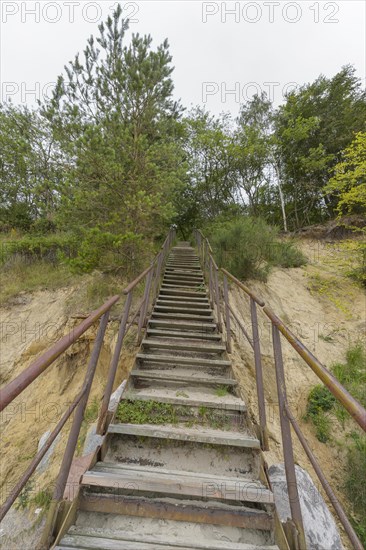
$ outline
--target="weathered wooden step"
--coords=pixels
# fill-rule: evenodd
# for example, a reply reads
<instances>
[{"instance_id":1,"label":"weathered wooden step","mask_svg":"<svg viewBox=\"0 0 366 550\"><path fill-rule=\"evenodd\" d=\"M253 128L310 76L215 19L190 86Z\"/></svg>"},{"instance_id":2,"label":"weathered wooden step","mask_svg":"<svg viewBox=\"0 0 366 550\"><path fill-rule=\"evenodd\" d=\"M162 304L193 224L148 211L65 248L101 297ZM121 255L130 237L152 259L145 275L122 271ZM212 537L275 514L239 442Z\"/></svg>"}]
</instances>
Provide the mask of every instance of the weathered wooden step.
<instances>
[{"instance_id":1,"label":"weathered wooden step","mask_svg":"<svg viewBox=\"0 0 366 550\"><path fill-rule=\"evenodd\" d=\"M202 305L209 305L209 301L208 297L201 296L197 297L196 296L190 297L175 295L172 296L161 294L158 297L158 301L163 302L168 302L178 303L185 302L197 304L198 308Z\"/></svg>"},{"instance_id":2,"label":"weathered wooden step","mask_svg":"<svg viewBox=\"0 0 366 550\"><path fill-rule=\"evenodd\" d=\"M188 321L176 319L175 320L168 321L161 319L157 319L151 318L148 322L148 327L155 327L170 329L189 330L200 331L204 334L206 333L211 334L217 328L215 323L211 322L206 322Z\"/></svg>"},{"instance_id":3,"label":"weathered wooden step","mask_svg":"<svg viewBox=\"0 0 366 550\"><path fill-rule=\"evenodd\" d=\"M184 341L182 342L175 340L170 342L165 340L156 340L150 338L142 341L142 346L148 348L160 349L173 350L180 350L193 351L205 353L222 353L226 351L226 346L219 344L209 345L201 343L188 343Z\"/></svg>"},{"instance_id":4,"label":"weathered wooden step","mask_svg":"<svg viewBox=\"0 0 366 550\"><path fill-rule=\"evenodd\" d=\"M152 318L156 318L156 317L164 319L181 320L198 320L203 319L201 320L205 322L210 321L214 321L214 316L211 314L208 315L188 313L183 313L169 312L159 311L154 309L151 315Z\"/></svg>"},{"instance_id":5,"label":"weathered wooden step","mask_svg":"<svg viewBox=\"0 0 366 550\"><path fill-rule=\"evenodd\" d=\"M168 262L167 265L167 267L176 268L185 269L189 268L192 271L200 271L201 273L201 267L198 263L194 263L172 262Z\"/></svg>"},{"instance_id":6,"label":"weathered wooden step","mask_svg":"<svg viewBox=\"0 0 366 550\"><path fill-rule=\"evenodd\" d=\"M98 462L93 469L86 472L82 477L81 483L88 486L108 488L112 490L120 489L116 493L129 491L133 488L134 494L141 492L162 494L183 497L187 496L208 499L215 499L259 503L274 504L273 493L259 481L254 479L249 480L223 476L214 476L202 473L198 474L188 473L181 470L160 470L153 468L129 465L121 465L114 463Z\"/></svg>"},{"instance_id":7,"label":"weathered wooden step","mask_svg":"<svg viewBox=\"0 0 366 550\"><path fill-rule=\"evenodd\" d=\"M203 279L202 281L197 281L185 280L173 278L168 278L164 277L163 282L164 285L174 285L180 287L182 286L196 288L202 288L204 285Z\"/></svg>"},{"instance_id":8,"label":"weathered wooden step","mask_svg":"<svg viewBox=\"0 0 366 550\"><path fill-rule=\"evenodd\" d=\"M216 501L207 502L196 500L175 499L171 497L159 498L153 497L121 495L94 492L90 489L83 490L80 496L80 510L87 512L117 515L131 517L162 519L166 522L170 520L182 522L193 522L199 530L201 524L220 525L245 529L256 529L269 532L273 527L274 522L271 514L260 509L250 508L240 505L233 505Z\"/></svg>"},{"instance_id":9,"label":"weathered wooden step","mask_svg":"<svg viewBox=\"0 0 366 550\"><path fill-rule=\"evenodd\" d=\"M130 376L136 379L148 381L150 384L156 382L169 384L177 384L180 386L184 383L190 385L194 384L201 385L211 385L218 387L232 388L237 386L236 380L222 376L214 376L206 374L203 377L196 374L193 376L191 371L187 370L181 373L176 372L176 369L171 369L157 370L151 369L145 370L140 368L132 370Z\"/></svg>"},{"instance_id":10,"label":"weathered wooden step","mask_svg":"<svg viewBox=\"0 0 366 550\"><path fill-rule=\"evenodd\" d=\"M207 444L231 446L243 448L260 449L260 444L259 440L239 432L233 432L202 427L196 428L181 427L161 425L162 426L143 424L109 424L108 433L141 436L146 437L195 442Z\"/></svg>"},{"instance_id":11,"label":"weathered wooden step","mask_svg":"<svg viewBox=\"0 0 366 550\"><path fill-rule=\"evenodd\" d=\"M173 339L178 338L185 338L194 340L209 341L221 341L222 339L221 334L214 334L199 332L195 332L168 330L156 329L148 328L146 332L147 336L156 337L160 336Z\"/></svg>"},{"instance_id":12,"label":"weathered wooden step","mask_svg":"<svg viewBox=\"0 0 366 550\"><path fill-rule=\"evenodd\" d=\"M165 363L171 366L178 365L191 366L199 368L203 366L214 367L226 367L226 368L231 366L231 362L227 360L221 359L213 359L189 357L181 357L174 355L171 356L167 355L158 355L139 353L136 356L137 361L142 362Z\"/></svg>"},{"instance_id":13,"label":"weathered wooden step","mask_svg":"<svg viewBox=\"0 0 366 550\"><path fill-rule=\"evenodd\" d=\"M168 266L165 270L165 274L171 274L185 276L194 277L198 277L202 276L202 273L197 273L196 271L192 272L188 269L181 269L169 267Z\"/></svg>"},{"instance_id":14,"label":"weathered wooden step","mask_svg":"<svg viewBox=\"0 0 366 550\"><path fill-rule=\"evenodd\" d=\"M162 403L169 403L174 405L194 408L199 407L203 407L215 409L219 411L230 412L246 412L246 406L241 398L235 396L230 394L223 396L217 394L214 389L206 388L202 389L192 386L182 386L181 390L174 388L166 387L162 386L143 388L144 389L134 388L124 392L123 400L134 401L154 401Z\"/></svg>"},{"instance_id":15,"label":"weathered wooden step","mask_svg":"<svg viewBox=\"0 0 366 550\"><path fill-rule=\"evenodd\" d=\"M159 294L160 297L165 296L173 296L188 297L203 298L207 298L207 291L205 290L194 290L190 289L186 290L180 290L172 287L170 288L165 288L161 287Z\"/></svg>"},{"instance_id":16,"label":"weathered wooden step","mask_svg":"<svg viewBox=\"0 0 366 550\"><path fill-rule=\"evenodd\" d=\"M206 302L202 303L194 301L194 302L187 301L183 301L169 300L159 298L155 304L160 306L167 307L174 307L193 308L193 309L197 308L205 310L210 309L211 309L208 300Z\"/></svg>"},{"instance_id":17,"label":"weathered wooden step","mask_svg":"<svg viewBox=\"0 0 366 550\"><path fill-rule=\"evenodd\" d=\"M221 548L228 550L247 550L257 548L269 548L268 546L256 545L235 542L231 542L228 538L237 539L241 537L237 529L233 528L229 530L224 540L218 536L215 529L205 529L205 533L201 533L199 527L192 523L187 525L169 520L165 523L166 533L161 531L161 525L158 521L154 522L149 522L136 518L132 519L127 517L118 519L114 515L109 523L113 525L112 529L103 522L103 517L94 517L97 527L86 522L92 522L93 518L84 513L83 522L79 525L71 527L60 543L69 548L85 548L106 550L141 549L145 550L145 544L150 549L154 548L168 550L221 550ZM135 542L137 546L129 546Z\"/></svg>"}]
</instances>

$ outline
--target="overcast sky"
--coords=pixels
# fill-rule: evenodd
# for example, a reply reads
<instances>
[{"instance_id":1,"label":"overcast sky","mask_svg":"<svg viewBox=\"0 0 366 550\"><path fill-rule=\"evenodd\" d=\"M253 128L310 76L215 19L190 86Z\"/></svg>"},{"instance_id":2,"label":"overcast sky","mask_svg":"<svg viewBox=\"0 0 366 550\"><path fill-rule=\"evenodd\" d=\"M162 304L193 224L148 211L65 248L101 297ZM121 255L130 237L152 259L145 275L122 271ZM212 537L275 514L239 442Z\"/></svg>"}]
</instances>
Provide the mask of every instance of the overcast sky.
<instances>
[{"instance_id":1,"label":"overcast sky","mask_svg":"<svg viewBox=\"0 0 366 550\"><path fill-rule=\"evenodd\" d=\"M175 68L173 75L176 97L181 99L185 106L204 104L213 112L230 111L235 115L241 102L260 90L266 91L278 106L286 89L314 80L321 73L332 77L344 64L351 63L356 67L358 76L365 82L365 40L366 10L364 0L320 1L251 1L241 2L159 1L148 0L122 3L125 16L131 16L130 32L151 33L155 45L168 38ZM109 0L12 1L0 0L1 20L1 100L11 98L14 103L34 104L35 98L47 93L66 63L85 47L87 37L92 33L97 34L97 24L112 12L117 3Z\"/></svg>"}]
</instances>

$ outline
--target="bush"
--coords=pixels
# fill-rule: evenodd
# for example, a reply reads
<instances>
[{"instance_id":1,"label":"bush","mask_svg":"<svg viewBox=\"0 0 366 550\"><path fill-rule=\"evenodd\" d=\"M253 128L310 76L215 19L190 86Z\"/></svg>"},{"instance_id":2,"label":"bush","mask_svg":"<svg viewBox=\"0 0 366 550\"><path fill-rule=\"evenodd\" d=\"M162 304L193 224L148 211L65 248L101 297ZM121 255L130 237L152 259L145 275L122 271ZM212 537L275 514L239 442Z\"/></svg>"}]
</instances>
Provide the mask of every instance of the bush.
<instances>
[{"instance_id":1,"label":"bush","mask_svg":"<svg viewBox=\"0 0 366 550\"><path fill-rule=\"evenodd\" d=\"M269 226L263 219L243 216L230 221L218 222L209 229L210 238L218 264L224 267L239 279L253 278L265 281L272 266L291 267L299 267L305 263L305 259L301 252L289 241L283 241L279 239L277 227Z\"/></svg>"},{"instance_id":2,"label":"bush","mask_svg":"<svg viewBox=\"0 0 366 550\"><path fill-rule=\"evenodd\" d=\"M353 505L356 518L352 519L353 526L362 543L366 546L366 518L365 514L366 506L366 478L365 474L366 468L366 436L363 434L353 433L352 436L353 441L348 450L345 486L348 496Z\"/></svg>"},{"instance_id":3,"label":"bush","mask_svg":"<svg viewBox=\"0 0 366 550\"><path fill-rule=\"evenodd\" d=\"M0 259L1 263L6 263L10 264L14 258L18 261L19 257L26 263L30 263L33 261L39 261L43 260L55 263L59 260L61 254L65 257L71 257L76 254L77 246L77 241L74 236L67 234L56 234L44 236L33 236L29 235L16 240L3 240Z\"/></svg>"}]
</instances>

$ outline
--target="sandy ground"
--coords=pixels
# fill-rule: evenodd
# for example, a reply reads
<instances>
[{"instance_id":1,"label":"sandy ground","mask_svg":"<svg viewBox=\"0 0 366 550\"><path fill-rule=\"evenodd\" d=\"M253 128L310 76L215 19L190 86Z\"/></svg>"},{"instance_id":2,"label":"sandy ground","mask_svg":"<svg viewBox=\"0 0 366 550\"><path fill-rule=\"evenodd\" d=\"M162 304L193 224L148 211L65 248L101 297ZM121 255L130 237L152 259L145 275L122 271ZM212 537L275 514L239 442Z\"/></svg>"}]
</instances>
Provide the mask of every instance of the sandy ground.
<instances>
[{"instance_id":1,"label":"sandy ground","mask_svg":"<svg viewBox=\"0 0 366 550\"><path fill-rule=\"evenodd\" d=\"M273 270L267 282L249 281L246 285L263 298L266 304L277 314L324 365L329 367L335 362L344 360L345 352L350 344L365 339L366 317L366 294L362 288L345 276L341 261L343 253L339 246L320 242L304 241L300 244L309 261L305 267ZM334 440L327 445L319 442L311 425L303 420L308 394L311 388L320 382L318 378L283 337L282 346L289 404L307 440L338 498L351 514L350 505L342 491L346 460L345 444L347 429L333 434ZM264 454L269 465L282 461L281 436L276 394L276 384L269 319L258 309L258 317L262 355L266 405L270 438L270 450ZM234 323L235 341L232 357L236 374L241 383L243 394L251 410L254 421L258 418L253 352L246 339ZM251 335L249 300L243 292L232 286L230 294L231 305ZM296 462L310 473L317 487L321 489L320 483L295 435L293 437ZM343 536L345 546L350 548L347 537ZM349 429L354 429L355 423L349 421Z\"/></svg>"}]
</instances>

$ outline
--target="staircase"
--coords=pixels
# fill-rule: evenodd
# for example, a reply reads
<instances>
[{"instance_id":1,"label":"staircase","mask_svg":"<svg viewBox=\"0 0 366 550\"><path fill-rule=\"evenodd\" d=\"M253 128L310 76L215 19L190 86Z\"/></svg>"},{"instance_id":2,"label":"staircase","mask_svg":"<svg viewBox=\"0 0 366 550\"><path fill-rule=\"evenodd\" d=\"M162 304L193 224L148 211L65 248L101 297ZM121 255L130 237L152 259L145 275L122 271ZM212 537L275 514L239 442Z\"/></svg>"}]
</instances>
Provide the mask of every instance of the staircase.
<instances>
[{"instance_id":1,"label":"staircase","mask_svg":"<svg viewBox=\"0 0 366 550\"><path fill-rule=\"evenodd\" d=\"M75 522L54 548L65 550L73 548L113 550L186 550L190 549L221 550L277 549L274 540L275 515L273 494L266 484L259 441L253 434L247 418L245 403L242 399L210 305L198 257L188 243L179 243L169 255L160 292L149 320L143 341L116 416L109 426L108 433L99 455L99 461L83 475Z\"/></svg>"}]
</instances>

